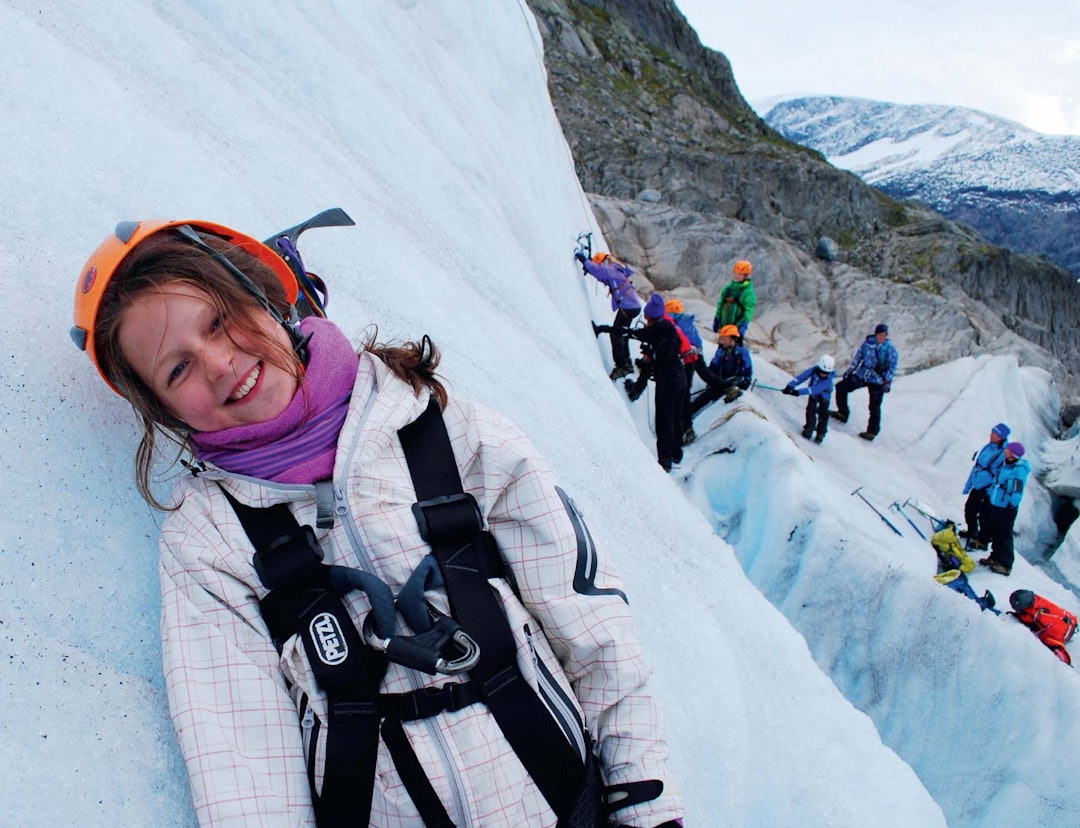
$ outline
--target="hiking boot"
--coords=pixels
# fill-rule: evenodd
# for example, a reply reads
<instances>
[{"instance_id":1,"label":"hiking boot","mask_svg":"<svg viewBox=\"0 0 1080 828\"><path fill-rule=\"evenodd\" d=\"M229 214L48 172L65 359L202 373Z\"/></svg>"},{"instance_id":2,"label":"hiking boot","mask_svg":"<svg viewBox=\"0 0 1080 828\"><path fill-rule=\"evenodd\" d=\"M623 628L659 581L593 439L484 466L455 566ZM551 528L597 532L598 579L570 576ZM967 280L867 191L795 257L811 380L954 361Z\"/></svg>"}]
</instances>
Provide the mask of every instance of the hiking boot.
<instances>
[{"instance_id":1,"label":"hiking boot","mask_svg":"<svg viewBox=\"0 0 1080 828\"><path fill-rule=\"evenodd\" d=\"M970 532L965 528L957 531L958 537L962 539L970 538Z\"/></svg>"},{"instance_id":2,"label":"hiking boot","mask_svg":"<svg viewBox=\"0 0 1080 828\"><path fill-rule=\"evenodd\" d=\"M1011 575L1011 568L990 557L986 557L979 560L979 564L988 568L993 572L1006 576Z\"/></svg>"},{"instance_id":3,"label":"hiking boot","mask_svg":"<svg viewBox=\"0 0 1080 828\"><path fill-rule=\"evenodd\" d=\"M842 413L839 411L834 410L830 410L829 413L830 417L837 420L842 423L847 423L849 415L846 413Z\"/></svg>"},{"instance_id":4,"label":"hiking boot","mask_svg":"<svg viewBox=\"0 0 1080 828\"><path fill-rule=\"evenodd\" d=\"M661 466L665 472L670 473L672 465L671 463L666 463L661 461L657 461Z\"/></svg>"},{"instance_id":5,"label":"hiking boot","mask_svg":"<svg viewBox=\"0 0 1080 828\"><path fill-rule=\"evenodd\" d=\"M688 445L692 443L697 439L697 435L692 426L687 428L683 435L683 444L684 446Z\"/></svg>"},{"instance_id":6,"label":"hiking boot","mask_svg":"<svg viewBox=\"0 0 1080 828\"><path fill-rule=\"evenodd\" d=\"M804 428L801 432L802 437L806 439L810 439L812 437L813 431L811 428Z\"/></svg>"},{"instance_id":7,"label":"hiking boot","mask_svg":"<svg viewBox=\"0 0 1080 828\"><path fill-rule=\"evenodd\" d=\"M992 593L988 590L986 590L981 600L982 606L986 609L990 609L994 608L996 604L996 600Z\"/></svg>"},{"instance_id":8,"label":"hiking boot","mask_svg":"<svg viewBox=\"0 0 1080 828\"><path fill-rule=\"evenodd\" d=\"M818 433L814 438L814 443L820 444L824 441L825 437L825 433Z\"/></svg>"},{"instance_id":9,"label":"hiking boot","mask_svg":"<svg viewBox=\"0 0 1080 828\"><path fill-rule=\"evenodd\" d=\"M987 548L987 544L979 539L969 538L964 548L968 551L985 551Z\"/></svg>"},{"instance_id":10,"label":"hiking boot","mask_svg":"<svg viewBox=\"0 0 1080 828\"><path fill-rule=\"evenodd\" d=\"M725 403L732 403L742 395L742 390L733 387L728 389L724 394L723 399Z\"/></svg>"},{"instance_id":11,"label":"hiking boot","mask_svg":"<svg viewBox=\"0 0 1080 828\"><path fill-rule=\"evenodd\" d=\"M629 362L616 364L609 375L609 378L614 381L633 373L633 367Z\"/></svg>"},{"instance_id":12,"label":"hiking boot","mask_svg":"<svg viewBox=\"0 0 1080 828\"><path fill-rule=\"evenodd\" d=\"M865 432L860 432L858 436L863 439L869 441L873 441L877 435L875 433L867 431L863 431Z\"/></svg>"}]
</instances>

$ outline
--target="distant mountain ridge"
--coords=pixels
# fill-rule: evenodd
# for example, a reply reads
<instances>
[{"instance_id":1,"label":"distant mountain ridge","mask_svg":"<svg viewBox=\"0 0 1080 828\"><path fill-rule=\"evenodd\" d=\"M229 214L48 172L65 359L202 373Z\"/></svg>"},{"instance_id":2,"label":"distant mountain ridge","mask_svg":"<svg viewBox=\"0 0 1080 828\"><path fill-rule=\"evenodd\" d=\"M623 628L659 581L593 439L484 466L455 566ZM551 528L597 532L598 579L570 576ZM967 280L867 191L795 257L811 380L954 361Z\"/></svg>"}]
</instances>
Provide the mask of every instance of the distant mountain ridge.
<instances>
[{"instance_id":1,"label":"distant mountain ridge","mask_svg":"<svg viewBox=\"0 0 1080 828\"><path fill-rule=\"evenodd\" d=\"M1080 276L1080 137L1043 135L1004 118L961 107L937 105L908 105L842 96L798 96L766 102L760 107L767 123L790 140L821 152L833 164L854 173L896 199L918 199L952 219L971 225L991 242L1022 252L1041 254Z\"/></svg>"}]
</instances>

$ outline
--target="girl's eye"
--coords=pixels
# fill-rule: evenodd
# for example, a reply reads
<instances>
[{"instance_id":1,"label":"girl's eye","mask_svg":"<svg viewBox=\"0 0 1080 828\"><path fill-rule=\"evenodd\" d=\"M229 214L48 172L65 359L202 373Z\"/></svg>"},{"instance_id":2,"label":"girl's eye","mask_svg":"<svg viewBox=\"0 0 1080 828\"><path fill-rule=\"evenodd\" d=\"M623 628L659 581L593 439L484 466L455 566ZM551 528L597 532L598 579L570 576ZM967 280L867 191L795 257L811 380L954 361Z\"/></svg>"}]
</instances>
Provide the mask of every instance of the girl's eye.
<instances>
[{"instance_id":1,"label":"girl's eye","mask_svg":"<svg viewBox=\"0 0 1080 828\"><path fill-rule=\"evenodd\" d=\"M187 365L186 361L177 365L170 373L167 381L170 385L176 381L180 377Z\"/></svg>"},{"instance_id":2,"label":"girl's eye","mask_svg":"<svg viewBox=\"0 0 1080 828\"><path fill-rule=\"evenodd\" d=\"M215 316L211 324L210 328L211 332L215 332L220 329L223 325L223 320L221 316Z\"/></svg>"}]
</instances>

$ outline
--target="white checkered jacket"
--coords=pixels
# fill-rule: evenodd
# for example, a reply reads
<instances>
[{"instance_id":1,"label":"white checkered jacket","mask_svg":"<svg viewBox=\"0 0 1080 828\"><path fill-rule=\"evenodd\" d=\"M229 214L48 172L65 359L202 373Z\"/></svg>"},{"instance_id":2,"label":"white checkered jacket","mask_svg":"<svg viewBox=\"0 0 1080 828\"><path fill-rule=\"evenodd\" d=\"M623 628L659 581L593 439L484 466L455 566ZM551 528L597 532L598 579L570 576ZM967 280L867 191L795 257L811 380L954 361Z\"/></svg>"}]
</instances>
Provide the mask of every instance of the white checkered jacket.
<instances>
[{"instance_id":1,"label":"white checkered jacket","mask_svg":"<svg viewBox=\"0 0 1080 828\"><path fill-rule=\"evenodd\" d=\"M303 826L315 824L306 764L310 751L315 751L316 786L321 789L326 727L319 727L315 746L297 713L304 703L325 723L326 697L316 686L298 636L290 637L279 656L261 617L258 602L266 593L252 565L253 549L221 486L242 503L260 507L287 502L300 524L316 525L315 486L278 484L210 469L183 478L174 495L182 505L167 516L160 543L163 659L170 709L188 771L200 826ZM475 497L517 585L521 599L501 580L494 581L516 639L520 669L534 688L540 680L535 659L544 663L590 727L606 784L660 779L667 790L659 799L618 812L617 823L647 828L682 816L682 802L668 778L661 715L647 687L648 674L627 604L617 595L580 595L572 587L578 556L573 511L559 498L552 475L531 444L514 425L486 407L451 400L444 417L465 490ZM363 354L347 419L339 438L333 478L336 514L333 529L316 531L327 563L360 567L363 557L395 594L431 548L421 538L411 510L415 494L397 431L425 411L429 394L416 395L375 357ZM554 826L556 818L511 749L485 705L479 704L404 725L409 741L452 821L459 826ZM370 824L390 827L422 825L384 744L379 745ZM391 663L381 692L400 693L448 681ZM621 588L621 582L601 553L596 585ZM353 591L346 600L358 626L369 609L365 594ZM450 612L440 589L428 597L439 610Z\"/></svg>"}]
</instances>

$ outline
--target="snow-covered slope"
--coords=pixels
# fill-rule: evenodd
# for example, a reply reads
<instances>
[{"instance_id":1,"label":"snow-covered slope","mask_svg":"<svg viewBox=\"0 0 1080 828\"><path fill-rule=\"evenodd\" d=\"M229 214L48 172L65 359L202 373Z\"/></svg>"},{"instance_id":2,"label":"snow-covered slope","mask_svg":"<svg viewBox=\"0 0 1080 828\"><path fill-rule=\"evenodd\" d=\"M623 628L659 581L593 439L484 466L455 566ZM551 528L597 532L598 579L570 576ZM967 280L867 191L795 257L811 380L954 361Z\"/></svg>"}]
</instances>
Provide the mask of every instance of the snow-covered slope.
<instances>
[{"instance_id":1,"label":"snow-covered slope","mask_svg":"<svg viewBox=\"0 0 1080 828\"><path fill-rule=\"evenodd\" d=\"M897 198L916 198L950 216L971 224L990 240L1021 251L1043 254L1080 274L1080 243L1070 237L1080 226L1080 137L1042 135L1009 120L970 109L939 105L905 105L851 97L799 96L762 101L758 106L768 124L792 140L820 151L836 166L849 170Z\"/></svg>"},{"instance_id":2,"label":"snow-covered slope","mask_svg":"<svg viewBox=\"0 0 1080 828\"><path fill-rule=\"evenodd\" d=\"M127 407L107 390L67 338L75 280L84 259L118 220L151 216L208 218L263 236L335 204L357 219L357 228L314 231L304 239L305 260L331 284L331 314L352 336L376 322L384 340L430 334L442 348L451 392L494 404L523 426L585 512L593 533L621 565L669 724L674 769L688 799L688 825L869 825L942 825L942 814L917 778L814 664L804 641L745 578L732 552L657 465L607 374L588 319L608 319L607 300L583 280L571 254L576 235L593 225L547 93L536 25L524 5L490 0L236 3L121 0L59 8L9 0L0 5L3 119L0 123L0 282L12 308L3 331L1 454L9 467L0 484L0 735L0 823L21 826L187 826L195 822L163 699L157 633L156 540L159 518L139 501L130 482L136 432Z\"/></svg>"}]
</instances>

